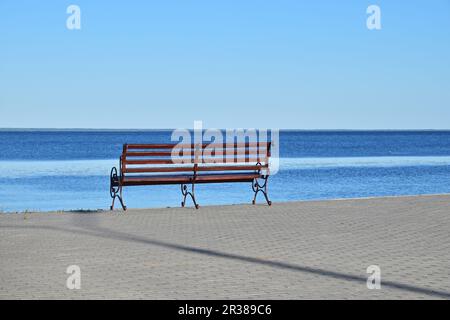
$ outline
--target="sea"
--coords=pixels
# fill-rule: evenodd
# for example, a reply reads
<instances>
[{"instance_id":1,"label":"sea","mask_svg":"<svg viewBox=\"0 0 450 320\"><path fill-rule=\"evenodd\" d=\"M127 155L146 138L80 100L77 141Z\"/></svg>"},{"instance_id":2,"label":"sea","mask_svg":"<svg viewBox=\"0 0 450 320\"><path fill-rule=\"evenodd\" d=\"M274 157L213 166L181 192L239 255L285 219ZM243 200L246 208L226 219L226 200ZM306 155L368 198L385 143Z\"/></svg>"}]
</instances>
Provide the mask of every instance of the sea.
<instances>
[{"instance_id":1,"label":"sea","mask_svg":"<svg viewBox=\"0 0 450 320\"><path fill-rule=\"evenodd\" d=\"M272 202L394 196L450 193L450 131L325 131L283 130L279 134L279 171L269 178L268 191ZM109 177L111 166L117 166L123 143L169 143L172 130L15 130L1 129L0 134L0 211L7 212L108 209L111 202L109 191ZM124 198L128 208L179 207L182 198L179 185L129 187L124 189ZM196 185L196 196L200 205L214 205L251 203L253 195L250 183ZM262 195L257 201L264 203Z\"/></svg>"}]
</instances>

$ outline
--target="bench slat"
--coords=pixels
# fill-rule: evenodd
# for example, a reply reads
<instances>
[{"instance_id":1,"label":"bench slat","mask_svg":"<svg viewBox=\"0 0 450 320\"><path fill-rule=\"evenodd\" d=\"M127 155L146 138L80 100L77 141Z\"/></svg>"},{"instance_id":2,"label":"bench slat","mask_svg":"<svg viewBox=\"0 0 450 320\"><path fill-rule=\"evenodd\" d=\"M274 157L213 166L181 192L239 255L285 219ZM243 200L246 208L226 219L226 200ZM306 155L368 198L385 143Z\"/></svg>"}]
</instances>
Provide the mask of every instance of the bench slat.
<instances>
[{"instance_id":1,"label":"bench slat","mask_svg":"<svg viewBox=\"0 0 450 320\"><path fill-rule=\"evenodd\" d=\"M140 185L173 184L188 183L192 181L194 175L178 175L160 176L152 175L150 176L142 176L124 177L123 185ZM260 175L256 173L237 173L233 174L210 174L198 175L195 179L195 183L230 182L240 182L251 181L255 178L259 177Z\"/></svg>"},{"instance_id":2,"label":"bench slat","mask_svg":"<svg viewBox=\"0 0 450 320\"><path fill-rule=\"evenodd\" d=\"M125 168L123 173L142 173L175 172L194 172L194 166L185 167L145 167ZM264 165L255 165L245 166L239 165L217 166L203 166L201 165L197 167L196 171L200 172L219 171L243 171L260 170L266 168L268 168L268 164Z\"/></svg>"},{"instance_id":3,"label":"bench slat","mask_svg":"<svg viewBox=\"0 0 450 320\"><path fill-rule=\"evenodd\" d=\"M159 177L154 175L152 176L142 176L124 177L123 181L123 185L140 185L161 184L172 184L189 183L192 179L193 175L183 175L167 177Z\"/></svg>"},{"instance_id":4,"label":"bench slat","mask_svg":"<svg viewBox=\"0 0 450 320\"><path fill-rule=\"evenodd\" d=\"M253 173L250 173L246 174L235 174L205 175L201 175L197 176L195 182L199 182L216 181L221 182L230 181L234 181L242 179L245 180L251 179L252 180L260 176L261 175Z\"/></svg>"},{"instance_id":5,"label":"bench slat","mask_svg":"<svg viewBox=\"0 0 450 320\"><path fill-rule=\"evenodd\" d=\"M170 156L173 154L170 152L166 152L158 151L160 152L154 151L147 151L145 152L126 152L125 155L127 157L137 157L156 156Z\"/></svg>"},{"instance_id":6,"label":"bench slat","mask_svg":"<svg viewBox=\"0 0 450 320\"><path fill-rule=\"evenodd\" d=\"M178 149L184 148L189 149L196 149L197 145L195 144L125 144L126 149L171 149L176 147ZM253 147L262 147L264 146L269 147L271 143L269 142L247 142L245 143L234 143L230 144L224 143L205 143L201 144L201 148L204 149L208 147L212 148L213 147L224 149L234 148Z\"/></svg>"},{"instance_id":7,"label":"bench slat","mask_svg":"<svg viewBox=\"0 0 450 320\"><path fill-rule=\"evenodd\" d=\"M240 166L236 166L232 165L228 166L201 166L201 165L197 167L197 171L234 171L245 170L249 171L254 170L260 170L268 167L268 165L260 165Z\"/></svg>"},{"instance_id":8,"label":"bench slat","mask_svg":"<svg viewBox=\"0 0 450 320\"><path fill-rule=\"evenodd\" d=\"M226 150L225 151L221 150L213 149L210 153L209 149L203 149L202 153L204 157L211 157L227 155L231 156L236 155L242 155L249 154L253 155L262 154L267 154L267 148L261 148L252 150L247 148L242 150L235 150L231 152ZM151 151L147 151L143 152L126 152L125 155L126 158L131 157L136 157L167 156L172 156L173 152ZM196 150L191 150L188 154L194 155ZM179 155L183 149L179 149L178 152L175 152L175 155Z\"/></svg>"},{"instance_id":9,"label":"bench slat","mask_svg":"<svg viewBox=\"0 0 450 320\"><path fill-rule=\"evenodd\" d=\"M187 164L191 163L192 164L196 163L193 158L184 158L183 160L184 162L177 163L170 159L152 159L128 160L124 160L124 165L133 165L156 164ZM267 157L263 158L218 158L212 159L211 157L211 162L205 162L205 158L203 162L197 162L199 163L206 163L204 164L211 163L248 163L267 162Z\"/></svg>"},{"instance_id":10,"label":"bench slat","mask_svg":"<svg viewBox=\"0 0 450 320\"><path fill-rule=\"evenodd\" d=\"M189 167L150 167L126 168L124 169L124 173L142 173L149 172L147 173L156 172L154 173L161 172L192 172L194 169L193 165Z\"/></svg>"}]
</instances>

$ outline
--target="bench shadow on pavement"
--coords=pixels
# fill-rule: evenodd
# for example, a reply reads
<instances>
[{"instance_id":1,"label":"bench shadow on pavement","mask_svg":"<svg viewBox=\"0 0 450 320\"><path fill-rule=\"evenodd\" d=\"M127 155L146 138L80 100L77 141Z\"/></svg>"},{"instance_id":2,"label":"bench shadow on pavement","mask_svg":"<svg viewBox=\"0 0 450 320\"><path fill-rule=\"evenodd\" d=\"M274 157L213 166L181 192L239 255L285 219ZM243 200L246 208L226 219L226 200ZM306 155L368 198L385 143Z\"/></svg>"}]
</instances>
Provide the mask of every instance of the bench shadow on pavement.
<instances>
[{"instance_id":1,"label":"bench shadow on pavement","mask_svg":"<svg viewBox=\"0 0 450 320\"><path fill-rule=\"evenodd\" d=\"M365 286L367 279L366 277L342 273L318 268L314 268L285 262L268 260L214 250L195 247L152 239L131 234L102 227L94 220L89 220L90 224L84 223L80 223L78 219L74 219L76 229L49 226L37 225L20 226L16 225L0 225L0 229L39 229L58 232L65 232L75 234L79 234L113 240L132 242L155 246L166 249L182 251L190 253L226 259L242 262L251 263L278 269L307 273L324 277L360 283ZM420 287L393 281L382 280L382 286L414 293L438 297L446 299L450 299L450 292Z\"/></svg>"}]
</instances>

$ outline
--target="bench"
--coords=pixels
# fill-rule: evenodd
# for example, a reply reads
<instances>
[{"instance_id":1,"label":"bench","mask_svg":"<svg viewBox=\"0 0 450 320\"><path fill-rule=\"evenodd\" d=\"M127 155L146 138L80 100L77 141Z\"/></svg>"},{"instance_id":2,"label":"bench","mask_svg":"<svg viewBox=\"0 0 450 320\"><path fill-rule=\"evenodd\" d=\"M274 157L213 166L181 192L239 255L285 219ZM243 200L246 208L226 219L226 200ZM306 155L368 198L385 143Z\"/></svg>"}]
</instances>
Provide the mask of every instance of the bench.
<instances>
[{"instance_id":1,"label":"bench","mask_svg":"<svg viewBox=\"0 0 450 320\"><path fill-rule=\"evenodd\" d=\"M195 195L195 184L244 182L251 183L254 194L252 203L255 204L257 194L261 192L264 196L267 204L271 205L267 192L267 185L269 174L270 142L248 142L246 143L222 144L217 143L203 144L125 144L120 158L119 170L115 167L111 168L110 179L110 194L112 199L111 210L114 209L115 199L119 200L123 210L126 210L122 191L124 187L150 185L171 185L176 184L181 186L182 199L181 206L185 206L187 196L191 197L195 208L199 208Z\"/></svg>"}]
</instances>

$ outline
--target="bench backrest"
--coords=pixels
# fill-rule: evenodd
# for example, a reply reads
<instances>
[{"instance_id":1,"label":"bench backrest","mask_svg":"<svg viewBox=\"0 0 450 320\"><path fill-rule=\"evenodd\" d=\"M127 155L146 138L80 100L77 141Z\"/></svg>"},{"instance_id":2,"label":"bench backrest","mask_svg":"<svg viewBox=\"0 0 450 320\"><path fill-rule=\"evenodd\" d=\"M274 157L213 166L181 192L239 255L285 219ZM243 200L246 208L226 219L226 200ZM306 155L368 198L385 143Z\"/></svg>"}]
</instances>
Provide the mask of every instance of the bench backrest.
<instances>
[{"instance_id":1,"label":"bench backrest","mask_svg":"<svg viewBox=\"0 0 450 320\"><path fill-rule=\"evenodd\" d=\"M156 173L191 172L200 173L203 171L247 171L254 170L259 171L264 170L268 175L271 142L249 142L245 143L223 144L212 143L206 144L124 144L121 159L121 168L122 176L130 173L134 174L139 173Z\"/></svg>"}]
</instances>

